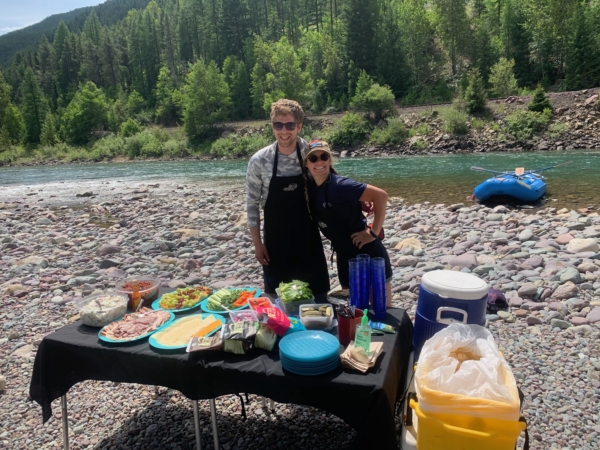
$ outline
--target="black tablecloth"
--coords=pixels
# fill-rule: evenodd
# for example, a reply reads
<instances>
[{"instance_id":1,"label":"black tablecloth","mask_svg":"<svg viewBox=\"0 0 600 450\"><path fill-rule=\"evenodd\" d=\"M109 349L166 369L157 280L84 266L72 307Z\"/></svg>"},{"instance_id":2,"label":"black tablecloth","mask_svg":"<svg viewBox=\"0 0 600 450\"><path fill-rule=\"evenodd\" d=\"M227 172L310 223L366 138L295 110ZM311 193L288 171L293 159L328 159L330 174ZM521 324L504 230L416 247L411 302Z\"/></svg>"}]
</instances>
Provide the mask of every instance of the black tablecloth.
<instances>
[{"instance_id":1,"label":"black tablecloth","mask_svg":"<svg viewBox=\"0 0 600 450\"><path fill-rule=\"evenodd\" d=\"M30 396L42 406L44 423L52 416L51 402L67 393L71 386L83 380L98 380L158 385L177 390L190 399L207 399L229 394L244 392L264 396L279 402L313 406L337 415L357 431L356 448L371 448L375 442L378 448L398 449L394 420L395 403L405 383L409 355L412 349L412 324L404 309L389 309L385 323L395 326L398 333L372 337L374 341L384 341L384 350L375 367L366 374L339 368L328 374L312 377L295 375L282 369L278 352L270 352L254 349L247 355L235 355L222 352L171 353L157 351L149 346L147 339L126 345L112 345L98 340L98 329L86 326L78 321L64 327L44 338L36 355L30 388Z\"/></svg>"}]
</instances>

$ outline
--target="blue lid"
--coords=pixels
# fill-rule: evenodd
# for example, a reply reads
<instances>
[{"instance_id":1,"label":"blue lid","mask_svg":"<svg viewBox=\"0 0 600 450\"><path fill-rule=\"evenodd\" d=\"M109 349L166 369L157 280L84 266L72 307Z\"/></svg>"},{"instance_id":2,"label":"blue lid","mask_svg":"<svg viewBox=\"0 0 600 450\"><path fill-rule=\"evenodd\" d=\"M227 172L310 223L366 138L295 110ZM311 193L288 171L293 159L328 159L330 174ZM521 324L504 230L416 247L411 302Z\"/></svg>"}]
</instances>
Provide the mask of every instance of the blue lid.
<instances>
[{"instance_id":1,"label":"blue lid","mask_svg":"<svg viewBox=\"0 0 600 450\"><path fill-rule=\"evenodd\" d=\"M279 345L281 355L290 360L302 362L306 362L326 360L339 353L339 343L336 337L322 331L308 330L294 333L283 337Z\"/></svg>"}]
</instances>

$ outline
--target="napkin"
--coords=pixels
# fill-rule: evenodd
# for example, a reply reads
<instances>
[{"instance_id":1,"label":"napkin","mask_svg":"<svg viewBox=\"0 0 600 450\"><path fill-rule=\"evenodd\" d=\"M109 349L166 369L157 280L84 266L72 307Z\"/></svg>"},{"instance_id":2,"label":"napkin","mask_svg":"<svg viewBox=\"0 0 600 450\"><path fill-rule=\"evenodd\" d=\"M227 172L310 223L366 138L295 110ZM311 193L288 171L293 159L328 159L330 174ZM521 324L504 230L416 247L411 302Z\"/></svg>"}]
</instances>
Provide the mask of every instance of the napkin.
<instances>
[{"instance_id":1,"label":"napkin","mask_svg":"<svg viewBox=\"0 0 600 450\"><path fill-rule=\"evenodd\" d=\"M365 373L374 366L383 349L383 342L371 342L370 347L370 352L368 355L362 347L355 347L354 342L352 340L340 357L342 366Z\"/></svg>"}]
</instances>

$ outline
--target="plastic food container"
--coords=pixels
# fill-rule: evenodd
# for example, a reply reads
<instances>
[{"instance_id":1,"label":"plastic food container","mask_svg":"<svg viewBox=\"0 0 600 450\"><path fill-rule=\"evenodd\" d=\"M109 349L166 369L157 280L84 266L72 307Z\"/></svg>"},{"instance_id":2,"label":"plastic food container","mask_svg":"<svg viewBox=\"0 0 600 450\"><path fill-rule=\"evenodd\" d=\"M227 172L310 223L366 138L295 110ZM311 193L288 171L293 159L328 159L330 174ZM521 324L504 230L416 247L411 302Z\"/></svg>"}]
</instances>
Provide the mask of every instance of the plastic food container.
<instances>
[{"instance_id":1,"label":"plastic food container","mask_svg":"<svg viewBox=\"0 0 600 450\"><path fill-rule=\"evenodd\" d=\"M314 296L309 299L305 299L293 302L285 303L278 298L276 301L281 310L287 315L293 315L298 316L300 306L308 304L314 303Z\"/></svg>"},{"instance_id":2,"label":"plastic food container","mask_svg":"<svg viewBox=\"0 0 600 450\"><path fill-rule=\"evenodd\" d=\"M150 303L158 298L160 284L159 280L151 277L143 276L133 276L118 281L115 286L115 291L121 295L126 295L129 299L128 309L132 310L131 299L131 295L133 291L131 284L132 281L137 281L140 287L139 291L144 302L144 306L149 306Z\"/></svg>"},{"instance_id":3,"label":"plastic food container","mask_svg":"<svg viewBox=\"0 0 600 450\"><path fill-rule=\"evenodd\" d=\"M299 307L299 319L302 324L308 329L312 329L325 330L331 328L332 323L333 319L333 305L327 304L304 304ZM320 310L318 308L324 306L329 307L329 316L303 316L303 311L310 310Z\"/></svg>"},{"instance_id":4,"label":"plastic food container","mask_svg":"<svg viewBox=\"0 0 600 450\"><path fill-rule=\"evenodd\" d=\"M107 292L86 297L76 302L75 305L78 309L81 320L86 325L94 327L102 327L122 317L127 311L128 298L113 291L107 291Z\"/></svg>"},{"instance_id":5,"label":"plastic food container","mask_svg":"<svg viewBox=\"0 0 600 450\"><path fill-rule=\"evenodd\" d=\"M231 321L235 323L243 321L258 321L257 315L254 311L247 309L243 310L237 311L231 311L229 314Z\"/></svg>"},{"instance_id":6,"label":"plastic food container","mask_svg":"<svg viewBox=\"0 0 600 450\"><path fill-rule=\"evenodd\" d=\"M254 299L249 299L249 307L252 311L256 312L256 307L254 307L251 301L252 300L257 300L257 298L252 298ZM258 297L265 300L269 302L269 305L266 306L276 306L266 297Z\"/></svg>"}]
</instances>

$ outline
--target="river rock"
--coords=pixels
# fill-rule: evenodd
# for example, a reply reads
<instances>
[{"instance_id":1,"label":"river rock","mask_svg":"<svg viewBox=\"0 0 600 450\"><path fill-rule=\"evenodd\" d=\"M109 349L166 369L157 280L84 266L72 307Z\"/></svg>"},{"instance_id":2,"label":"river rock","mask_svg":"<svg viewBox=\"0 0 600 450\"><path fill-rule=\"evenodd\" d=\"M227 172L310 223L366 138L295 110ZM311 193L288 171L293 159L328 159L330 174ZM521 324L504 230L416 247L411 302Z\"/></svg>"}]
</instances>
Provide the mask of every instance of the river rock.
<instances>
[{"instance_id":1,"label":"river rock","mask_svg":"<svg viewBox=\"0 0 600 450\"><path fill-rule=\"evenodd\" d=\"M571 267L569 267L564 270L560 276L560 279L561 283L570 282L577 284L581 283L582 279L581 280L581 275L578 269Z\"/></svg>"},{"instance_id":2,"label":"river rock","mask_svg":"<svg viewBox=\"0 0 600 450\"><path fill-rule=\"evenodd\" d=\"M103 244L97 249L96 254L99 256L103 257L112 254L121 252L122 248L120 246L107 244Z\"/></svg>"},{"instance_id":3,"label":"river rock","mask_svg":"<svg viewBox=\"0 0 600 450\"><path fill-rule=\"evenodd\" d=\"M572 324L564 320L558 319L551 319L550 324L553 328L557 327L563 330L569 328L573 326Z\"/></svg>"},{"instance_id":4,"label":"river rock","mask_svg":"<svg viewBox=\"0 0 600 450\"><path fill-rule=\"evenodd\" d=\"M574 253L578 253L590 251L591 252L598 252L600 249L596 239L590 238L586 239L573 239L568 243L567 247L567 251Z\"/></svg>"},{"instance_id":5,"label":"river rock","mask_svg":"<svg viewBox=\"0 0 600 450\"><path fill-rule=\"evenodd\" d=\"M527 325L531 326L534 325L542 324L543 323L541 319L539 317L530 315L528 317L527 315L526 321Z\"/></svg>"},{"instance_id":6,"label":"river rock","mask_svg":"<svg viewBox=\"0 0 600 450\"><path fill-rule=\"evenodd\" d=\"M537 289L538 289L536 285L532 283L527 283L523 285L518 289L518 295L520 296L531 297L537 294Z\"/></svg>"},{"instance_id":7,"label":"river rock","mask_svg":"<svg viewBox=\"0 0 600 450\"><path fill-rule=\"evenodd\" d=\"M4 391L4 390L6 386L6 380L5 376L1 375L0 376L0 392Z\"/></svg>"},{"instance_id":8,"label":"river rock","mask_svg":"<svg viewBox=\"0 0 600 450\"><path fill-rule=\"evenodd\" d=\"M533 234L532 230L527 228L526 228L518 235L518 239L520 242L524 242L528 241L532 238Z\"/></svg>"},{"instance_id":9,"label":"river rock","mask_svg":"<svg viewBox=\"0 0 600 450\"><path fill-rule=\"evenodd\" d=\"M414 267L418 262L418 258L414 256L404 255L403 255L396 260L396 265L400 267L407 267L412 266Z\"/></svg>"},{"instance_id":10,"label":"river rock","mask_svg":"<svg viewBox=\"0 0 600 450\"><path fill-rule=\"evenodd\" d=\"M423 247L422 243L417 239L415 238L408 238L404 239L395 246L395 249L400 250L401 250L409 246L413 247L413 249L422 249Z\"/></svg>"},{"instance_id":11,"label":"river rock","mask_svg":"<svg viewBox=\"0 0 600 450\"><path fill-rule=\"evenodd\" d=\"M569 281L564 284L560 286L552 293L551 298L558 299L567 299L572 298L577 296L578 292L578 287L574 284Z\"/></svg>"},{"instance_id":12,"label":"river rock","mask_svg":"<svg viewBox=\"0 0 600 450\"><path fill-rule=\"evenodd\" d=\"M460 255L456 256L452 255L448 255L441 258L441 263L445 264L452 267L459 266L457 267L464 268L473 269L478 266L479 263L476 254L465 254Z\"/></svg>"},{"instance_id":13,"label":"river rock","mask_svg":"<svg viewBox=\"0 0 600 450\"><path fill-rule=\"evenodd\" d=\"M535 255L523 261L523 265L526 265L534 269L539 267L543 267L544 261L542 257L538 255Z\"/></svg>"},{"instance_id":14,"label":"river rock","mask_svg":"<svg viewBox=\"0 0 600 450\"><path fill-rule=\"evenodd\" d=\"M557 244L564 245L568 244L574 237L573 235L569 233L564 233L566 234L562 234L555 239L555 241Z\"/></svg>"},{"instance_id":15,"label":"river rock","mask_svg":"<svg viewBox=\"0 0 600 450\"><path fill-rule=\"evenodd\" d=\"M587 314L586 319L588 319L589 323L594 324L598 322L600 322L600 307L595 307Z\"/></svg>"},{"instance_id":16,"label":"river rock","mask_svg":"<svg viewBox=\"0 0 600 450\"><path fill-rule=\"evenodd\" d=\"M588 325L590 324L590 320L588 318L584 317L574 316L575 317L571 317L570 322L575 326Z\"/></svg>"}]
</instances>

